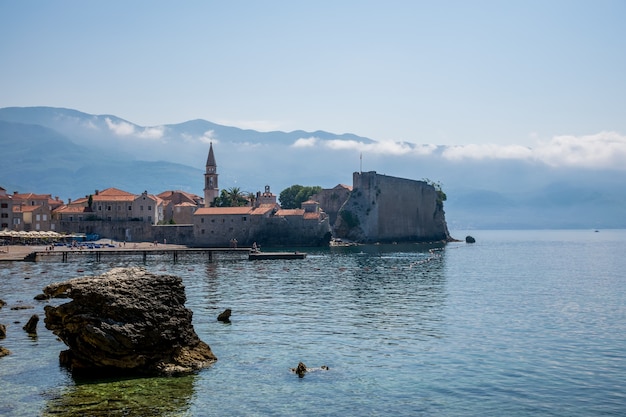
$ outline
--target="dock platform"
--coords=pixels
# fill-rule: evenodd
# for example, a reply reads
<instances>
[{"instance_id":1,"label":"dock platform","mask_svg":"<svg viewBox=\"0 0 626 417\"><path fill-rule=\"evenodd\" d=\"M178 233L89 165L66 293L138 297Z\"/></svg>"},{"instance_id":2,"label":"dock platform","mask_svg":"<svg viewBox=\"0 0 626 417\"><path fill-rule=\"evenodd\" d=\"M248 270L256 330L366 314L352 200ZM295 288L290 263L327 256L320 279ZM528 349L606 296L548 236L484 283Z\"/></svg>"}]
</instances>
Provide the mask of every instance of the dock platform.
<instances>
[{"instance_id":1,"label":"dock platform","mask_svg":"<svg viewBox=\"0 0 626 417\"><path fill-rule=\"evenodd\" d=\"M306 253L295 251L297 252L250 252L248 259L251 260L275 260L279 259L284 260L301 259L305 259L307 255Z\"/></svg>"}]
</instances>

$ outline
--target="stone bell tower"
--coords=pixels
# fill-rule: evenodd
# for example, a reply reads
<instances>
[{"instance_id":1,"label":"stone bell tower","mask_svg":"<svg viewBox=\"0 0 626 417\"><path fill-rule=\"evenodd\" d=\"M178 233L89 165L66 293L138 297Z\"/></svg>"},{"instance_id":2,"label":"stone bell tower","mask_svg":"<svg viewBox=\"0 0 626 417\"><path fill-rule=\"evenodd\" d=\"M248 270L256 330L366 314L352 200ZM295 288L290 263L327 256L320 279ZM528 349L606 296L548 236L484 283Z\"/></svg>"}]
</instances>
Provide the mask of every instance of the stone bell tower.
<instances>
[{"instance_id":1,"label":"stone bell tower","mask_svg":"<svg viewBox=\"0 0 626 417\"><path fill-rule=\"evenodd\" d=\"M215 160L212 144L211 142L208 156L206 164L204 193L204 201L205 207L210 207L213 202L219 195L217 167Z\"/></svg>"}]
</instances>

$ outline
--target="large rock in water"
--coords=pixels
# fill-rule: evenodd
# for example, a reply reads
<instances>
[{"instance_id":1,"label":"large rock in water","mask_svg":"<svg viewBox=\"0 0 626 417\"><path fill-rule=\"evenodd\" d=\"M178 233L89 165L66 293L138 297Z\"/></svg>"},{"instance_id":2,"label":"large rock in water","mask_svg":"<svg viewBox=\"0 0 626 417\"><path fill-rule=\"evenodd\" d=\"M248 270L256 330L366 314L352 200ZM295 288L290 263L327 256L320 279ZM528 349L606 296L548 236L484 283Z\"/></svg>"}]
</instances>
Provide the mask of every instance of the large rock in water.
<instances>
[{"instance_id":1,"label":"large rock in water","mask_svg":"<svg viewBox=\"0 0 626 417\"><path fill-rule=\"evenodd\" d=\"M47 286L43 292L51 297L68 297L73 300L57 307L45 306L45 326L60 338L70 348L60 354L61 363L75 372L94 374L142 374L155 375L188 373L207 366L217 360L208 345L200 340L192 325L192 312L184 306L186 299L182 278L170 275L156 275L148 272L143 268L115 268L100 276L77 278Z\"/></svg>"}]
</instances>

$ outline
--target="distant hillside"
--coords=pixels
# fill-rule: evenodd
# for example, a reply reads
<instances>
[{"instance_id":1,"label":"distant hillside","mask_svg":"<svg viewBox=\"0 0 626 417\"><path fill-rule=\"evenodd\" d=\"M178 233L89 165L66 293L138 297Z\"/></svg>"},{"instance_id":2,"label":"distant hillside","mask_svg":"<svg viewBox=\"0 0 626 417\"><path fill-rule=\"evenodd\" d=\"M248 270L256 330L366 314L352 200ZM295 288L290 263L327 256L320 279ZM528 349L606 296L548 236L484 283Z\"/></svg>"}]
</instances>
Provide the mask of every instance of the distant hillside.
<instances>
[{"instance_id":1,"label":"distant hillside","mask_svg":"<svg viewBox=\"0 0 626 417\"><path fill-rule=\"evenodd\" d=\"M136 161L127 155L110 150L104 151L77 144L55 131L39 125L5 122L0 120L0 138L3 158L0 173L0 185L8 191L48 193L63 199L80 197L93 192L97 188L115 187L137 193L142 192L148 186L159 186L158 190L179 189L190 191L193 185L201 188L203 170L169 162ZM190 184L190 178L196 179L196 184ZM152 188L151 192L156 192L157 188Z\"/></svg>"},{"instance_id":2,"label":"distant hillside","mask_svg":"<svg viewBox=\"0 0 626 417\"><path fill-rule=\"evenodd\" d=\"M179 189L202 195L204 166L210 142L214 144L221 188L238 187L244 191L257 192L269 184L275 195L292 184L315 185L330 188L340 183L352 184L352 172L360 170L419 180L427 178L441 183L449 198L445 203L446 217L451 230L457 228L559 228L582 227L593 228L626 227L626 171L558 169L535 162L496 159L472 160L450 160L443 157L446 146L429 147L429 152L422 152L419 145L403 143L389 144L350 134L335 134L323 131L261 132L220 125L204 120L192 120L177 124L147 127L138 125L113 115L92 115L69 109L42 107L0 108L0 144L2 163L0 170L0 185L9 191L49 193L64 199L82 197L98 189L114 187L137 193L145 190L155 194L170 189ZM403 148L409 152L396 152L393 148Z\"/></svg>"}]
</instances>

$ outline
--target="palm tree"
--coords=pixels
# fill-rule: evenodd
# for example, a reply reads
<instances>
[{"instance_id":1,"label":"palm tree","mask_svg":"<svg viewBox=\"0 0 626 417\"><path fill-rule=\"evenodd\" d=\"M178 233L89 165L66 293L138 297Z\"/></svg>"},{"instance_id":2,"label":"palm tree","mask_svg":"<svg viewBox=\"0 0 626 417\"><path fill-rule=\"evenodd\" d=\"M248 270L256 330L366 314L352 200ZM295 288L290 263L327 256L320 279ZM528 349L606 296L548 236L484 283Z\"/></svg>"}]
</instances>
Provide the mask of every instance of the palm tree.
<instances>
[{"instance_id":1,"label":"palm tree","mask_svg":"<svg viewBox=\"0 0 626 417\"><path fill-rule=\"evenodd\" d=\"M253 207L255 206L256 196L254 193L250 192L246 193L246 198L249 202L251 207Z\"/></svg>"},{"instance_id":2,"label":"palm tree","mask_svg":"<svg viewBox=\"0 0 626 417\"><path fill-rule=\"evenodd\" d=\"M231 206L245 206L247 202L247 199L246 199L244 194L239 187L232 187L227 190L227 193L231 202Z\"/></svg>"}]
</instances>

